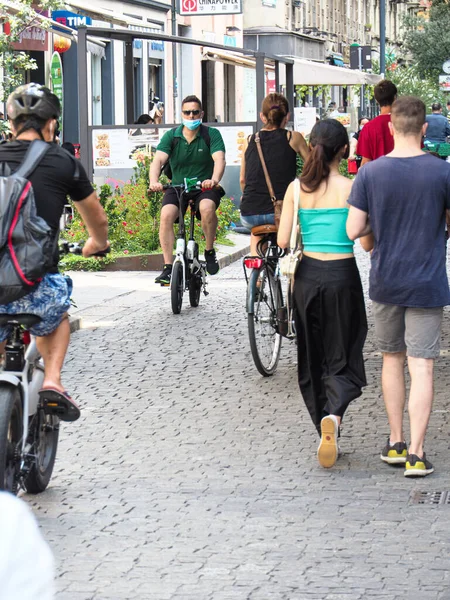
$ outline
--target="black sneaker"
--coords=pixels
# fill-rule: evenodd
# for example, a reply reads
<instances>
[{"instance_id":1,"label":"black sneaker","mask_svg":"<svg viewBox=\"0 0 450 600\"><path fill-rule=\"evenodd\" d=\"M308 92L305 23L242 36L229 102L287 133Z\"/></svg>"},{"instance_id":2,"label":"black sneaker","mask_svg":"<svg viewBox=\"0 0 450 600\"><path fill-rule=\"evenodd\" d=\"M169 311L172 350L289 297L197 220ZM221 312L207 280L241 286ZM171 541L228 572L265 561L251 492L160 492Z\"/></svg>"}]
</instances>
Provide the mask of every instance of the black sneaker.
<instances>
[{"instance_id":1,"label":"black sneaker","mask_svg":"<svg viewBox=\"0 0 450 600\"><path fill-rule=\"evenodd\" d=\"M170 285L170 282L172 270L172 264L165 264L164 266L161 274L155 278L155 283L159 283L162 285Z\"/></svg>"},{"instance_id":2,"label":"black sneaker","mask_svg":"<svg viewBox=\"0 0 450 600\"><path fill-rule=\"evenodd\" d=\"M408 454L406 461L405 467L404 476L409 477L423 477L430 474L434 472L434 467L426 458L425 452L422 458L416 455Z\"/></svg>"},{"instance_id":3,"label":"black sneaker","mask_svg":"<svg viewBox=\"0 0 450 600\"><path fill-rule=\"evenodd\" d=\"M204 256L205 254L206 267L208 274L213 275L217 274L219 270L219 264L217 259L215 250L214 249L210 250L205 250Z\"/></svg>"},{"instance_id":4,"label":"black sneaker","mask_svg":"<svg viewBox=\"0 0 450 600\"><path fill-rule=\"evenodd\" d=\"M389 464L405 464L407 459L407 446L405 442L398 442L391 446L389 438L388 438L386 446L384 447L380 456L381 460Z\"/></svg>"}]
</instances>

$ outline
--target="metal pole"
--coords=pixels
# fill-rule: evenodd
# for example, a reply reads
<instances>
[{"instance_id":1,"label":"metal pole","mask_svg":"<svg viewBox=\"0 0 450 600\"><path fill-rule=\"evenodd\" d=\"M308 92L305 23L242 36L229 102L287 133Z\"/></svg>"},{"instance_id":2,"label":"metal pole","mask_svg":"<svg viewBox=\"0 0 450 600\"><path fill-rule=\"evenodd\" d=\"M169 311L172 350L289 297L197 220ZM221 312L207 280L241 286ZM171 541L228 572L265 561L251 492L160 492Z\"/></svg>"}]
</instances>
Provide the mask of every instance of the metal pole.
<instances>
[{"instance_id":1,"label":"metal pole","mask_svg":"<svg viewBox=\"0 0 450 600\"><path fill-rule=\"evenodd\" d=\"M125 118L126 116L126 124L131 124L135 122L134 107L134 90L133 71L134 73L133 64L133 42L131 40L125 42L125 81L126 103Z\"/></svg>"},{"instance_id":2,"label":"metal pole","mask_svg":"<svg viewBox=\"0 0 450 600\"><path fill-rule=\"evenodd\" d=\"M291 113L291 119L293 119L294 109L294 99L295 101L294 94L294 64L285 64L286 82L286 97L288 101L290 107Z\"/></svg>"},{"instance_id":3,"label":"metal pole","mask_svg":"<svg viewBox=\"0 0 450 600\"><path fill-rule=\"evenodd\" d=\"M173 118L172 122L175 123L177 122L177 104L178 92L177 69L177 45L172 41L172 64L173 86ZM177 0L172 0L171 9L171 13L172 35L177 37L177 29L176 4Z\"/></svg>"},{"instance_id":4,"label":"metal pole","mask_svg":"<svg viewBox=\"0 0 450 600\"><path fill-rule=\"evenodd\" d=\"M78 65L78 105L79 127L79 136L81 155L81 163L85 169L90 180L93 173L88 169L92 163L92 156L90 156L89 131L88 130L88 87L87 64L87 27L80 27L78 31L77 59Z\"/></svg>"},{"instance_id":5,"label":"metal pole","mask_svg":"<svg viewBox=\"0 0 450 600\"><path fill-rule=\"evenodd\" d=\"M365 109L365 86L361 84L360 93L360 117L363 116ZM359 46L358 49L358 68L361 72L362 71L363 65L362 54L363 50L361 46Z\"/></svg>"},{"instance_id":6,"label":"metal pole","mask_svg":"<svg viewBox=\"0 0 450 600\"><path fill-rule=\"evenodd\" d=\"M256 66L256 118L257 124L259 121L259 115L261 108L265 95L265 53L261 52L255 52Z\"/></svg>"},{"instance_id":7,"label":"metal pole","mask_svg":"<svg viewBox=\"0 0 450 600\"><path fill-rule=\"evenodd\" d=\"M380 28L380 73L384 78L386 67L386 58L385 54L386 52L385 47L386 37L385 39L386 31L386 0L379 0L380 4L379 6Z\"/></svg>"}]
</instances>

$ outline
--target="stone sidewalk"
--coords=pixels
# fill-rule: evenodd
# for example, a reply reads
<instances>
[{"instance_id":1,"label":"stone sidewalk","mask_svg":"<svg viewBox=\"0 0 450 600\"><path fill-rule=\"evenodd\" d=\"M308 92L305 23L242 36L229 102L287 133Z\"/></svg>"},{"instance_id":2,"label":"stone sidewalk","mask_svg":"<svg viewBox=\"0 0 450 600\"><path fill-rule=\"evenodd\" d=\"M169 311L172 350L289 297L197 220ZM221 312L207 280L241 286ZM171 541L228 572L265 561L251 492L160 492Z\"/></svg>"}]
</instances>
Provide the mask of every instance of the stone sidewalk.
<instances>
[{"instance_id":1,"label":"stone sidewalk","mask_svg":"<svg viewBox=\"0 0 450 600\"><path fill-rule=\"evenodd\" d=\"M167 289L152 285L157 273L148 271L114 271L100 272L71 272L70 275L74 283L73 299L76 305L70 312L71 329L73 333L83 327L89 327L96 323L104 317L104 303L116 300L115 304L120 306L120 310L126 310L127 298L133 304L162 295L167 297ZM232 245L223 245L219 244L215 245L220 268L222 269L246 255L249 251L250 235L231 233L229 239ZM114 311L112 315L116 317L119 311ZM208 277L209 283L212 278Z\"/></svg>"},{"instance_id":2,"label":"stone sidewalk","mask_svg":"<svg viewBox=\"0 0 450 600\"><path fill-rule=\"evenodd\" d=\"M49 489L39 497L26 496L56 557L58 600L450 600L450 505L413 504L414 493L450 491L449 346L450 322L446 311L442 355L436 366L436 396L426 447L437 472L420 482L404 479L402 470L385 465L378 458L388 432L380 388L381 359L374 344L372 314L365 352L368 384L362 397L349 406L341 438L343 456L332 470L320 469L315 458L317 438L300 396L296 379L295 343L284 343L278 371L272 378L262 378L253 366L248 345L242 268L238 261L210 279L210 295L195 310L183 305L182 315L172 315L167 289L152 285L150 273L103 280L100 274L76 274L75 298L87 327L73 335L63 379L83 407L79 422L62 426L57 461ZM367 288L368 259L361 255L359 264Z\"/></svg>"}]
</instances>

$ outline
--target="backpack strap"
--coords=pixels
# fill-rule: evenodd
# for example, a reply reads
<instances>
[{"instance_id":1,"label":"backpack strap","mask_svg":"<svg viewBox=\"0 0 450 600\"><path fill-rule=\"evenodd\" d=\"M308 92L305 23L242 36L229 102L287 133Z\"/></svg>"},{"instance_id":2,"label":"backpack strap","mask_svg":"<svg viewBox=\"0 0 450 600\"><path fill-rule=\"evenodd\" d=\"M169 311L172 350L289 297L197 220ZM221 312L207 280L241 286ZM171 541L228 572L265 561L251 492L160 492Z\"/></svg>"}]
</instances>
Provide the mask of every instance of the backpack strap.
<instances>
[{"instance_id":1,"label":"backpack strap","mask_svg":"<svg viewBox=\"0 0 450 600\"><path fill-rule=\"evenodd\" d=\"M200 126L200 135L204 140L208 148L209 149L210 149L211 143L209 129L209 127L202 124Z\"/></svg>"},{"instance_id":2,"label":"backpack strap","mask_svg":"<svg viewBox=\"0 0 450 600\"><path fill-rule=\"evenodd\" d=\"M15 171L14 176L28 179L31 173L35 170L50 147L49 144L41 140L33 140L29 147L25 156L19 168Z\"/></svg>"}]
</instances>

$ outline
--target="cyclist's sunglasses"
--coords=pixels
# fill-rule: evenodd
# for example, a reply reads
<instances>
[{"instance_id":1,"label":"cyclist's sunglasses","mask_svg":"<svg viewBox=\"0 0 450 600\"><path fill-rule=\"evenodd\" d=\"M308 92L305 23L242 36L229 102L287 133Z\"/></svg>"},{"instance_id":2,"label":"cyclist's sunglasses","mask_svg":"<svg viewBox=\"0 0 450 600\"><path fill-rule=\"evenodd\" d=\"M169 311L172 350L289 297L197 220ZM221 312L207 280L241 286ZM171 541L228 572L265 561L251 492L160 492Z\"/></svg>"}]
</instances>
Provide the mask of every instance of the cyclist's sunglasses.
<instances>
[{"instance_id":1,"label":"cyclist's sunglasses","mask_svg":"<svg viewBox=\"0 0 450 600\"><path fill-rule=\"evenodd\" d=\"M191 115L192 114L193 116L197 116L200 114L201 110L197 109L193 110L182 110L182 113L187 116Z\"/></svg>"}]
</instances>

